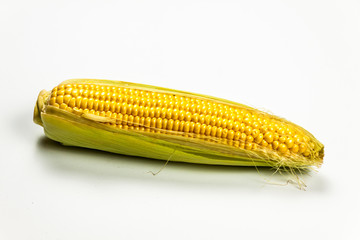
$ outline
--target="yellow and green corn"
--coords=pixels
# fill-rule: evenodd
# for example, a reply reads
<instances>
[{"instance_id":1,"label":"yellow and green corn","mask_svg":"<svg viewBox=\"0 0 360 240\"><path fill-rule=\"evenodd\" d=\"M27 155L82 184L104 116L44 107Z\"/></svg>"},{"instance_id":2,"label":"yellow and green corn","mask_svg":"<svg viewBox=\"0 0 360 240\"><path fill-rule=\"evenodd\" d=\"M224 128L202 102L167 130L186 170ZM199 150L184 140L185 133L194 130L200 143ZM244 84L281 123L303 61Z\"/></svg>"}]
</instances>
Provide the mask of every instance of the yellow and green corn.
<instances>
[{"instance_id":1,"label":"yellow and green corn","mask_svg":"<svg viewBox=\"0 0 360 240\"><path fill-rule=\"evenodd\" d=\"M49 92L44 90L40 92L34 111L34 122L44 127L45 134L50 138L63 144L90 148L123 154L166 160L208 164L243 166L257 166L286 167L304 169L314 166L318 167L322 164L324 153L324 146L312 135L304 129L286 120L238 103L203 95L139 84L118 81L83 79L66 80Z\"/></svg>"}]
</instances>

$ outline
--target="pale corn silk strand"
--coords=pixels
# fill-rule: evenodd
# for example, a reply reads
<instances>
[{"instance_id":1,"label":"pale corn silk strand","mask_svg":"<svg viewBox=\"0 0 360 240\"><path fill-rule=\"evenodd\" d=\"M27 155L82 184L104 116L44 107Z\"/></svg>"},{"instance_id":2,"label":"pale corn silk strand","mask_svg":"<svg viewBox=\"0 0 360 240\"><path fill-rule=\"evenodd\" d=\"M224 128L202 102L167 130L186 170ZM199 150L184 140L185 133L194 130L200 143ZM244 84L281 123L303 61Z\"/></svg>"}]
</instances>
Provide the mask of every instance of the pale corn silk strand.
<instances>
[{"instance_id":1,"label":"pale corn silk strand","mask_svg":"<svg viewBox=\"0 0 360 240\"><path fill-rule=\"evenodd\" d=\"M171 159L171 157L175 154L176 150L175 148L172 154L171 154L163 165L157 172L149 171L149 173L150 173L154 176L158 175L168 164Z\"/></svg>"},{"instance_id":2,"label":"pale corn silk strand","mask_svg":"<svg viewBox=\"0 0 360 240\"><path fill-rule=\"evenodd\" d=\"M181 141L186 145L198 144L196 146L210 145L221 152L243 156L256 166L267 165L276 169L275 173L281 170L288 172L295 176L297 182L303 184L296 173L297 168L300 172L313 166L320 167L323 157L323 145L304 129L290 122L259 110L224 100L206 96L142 85L120 82L93 80L73 80L57 86L50 92L40 92L36 109L40 112L46 114L47 108L53 111L66 112L111 128L120 131L127 131L160 136L170 141ZM165 165L154 176L161 171L172 158L176 150L168 154ZM42 125L41 118L34 113L34 121Z\"/></svg>"}]
</instances>

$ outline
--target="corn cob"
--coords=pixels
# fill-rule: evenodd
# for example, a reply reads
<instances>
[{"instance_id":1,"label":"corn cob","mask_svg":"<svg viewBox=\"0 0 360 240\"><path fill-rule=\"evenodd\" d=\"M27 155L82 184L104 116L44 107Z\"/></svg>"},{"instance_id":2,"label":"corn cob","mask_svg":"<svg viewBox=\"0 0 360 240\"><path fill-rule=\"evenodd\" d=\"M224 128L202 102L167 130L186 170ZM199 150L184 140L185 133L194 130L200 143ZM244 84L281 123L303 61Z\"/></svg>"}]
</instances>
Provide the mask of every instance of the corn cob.
<instances>
[{"instance_id":1,"label":"corn cob","mask_svg":"<svg viewBox=\"0 0 360 240\"><path fill-rule=\"evenodd\" d=\"M65 145L78 146L129 155L166 160L206 164L245 166L264 166L306 169L312 166L320 167L322 163L324 154L324 146L312 135L304 129L286 120L238 103L203 95L145 85L126 82L103 80L76 79L68 80L53 88L51 92L44 90L40 92L34 111L34 122L43 126L46 136Z\"/></svg>"}]
</instances>

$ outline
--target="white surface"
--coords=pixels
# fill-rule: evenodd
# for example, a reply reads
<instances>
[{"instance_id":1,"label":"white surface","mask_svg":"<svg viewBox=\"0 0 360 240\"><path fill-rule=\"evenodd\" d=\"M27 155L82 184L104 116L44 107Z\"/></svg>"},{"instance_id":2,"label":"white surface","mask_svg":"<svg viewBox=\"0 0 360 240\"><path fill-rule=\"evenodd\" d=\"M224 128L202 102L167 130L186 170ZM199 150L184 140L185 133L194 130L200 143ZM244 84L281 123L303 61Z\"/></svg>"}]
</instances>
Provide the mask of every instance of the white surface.
<instances>
[{"instance_id":1,"label":"white surface","mask_svg":"<svg viewBox=\"0 0 360 240\"><path fill-rule=\"evenodd\" d=\"M0 66L1 90L0 147L0 239L200 239L359 239L360 212L359 203L359 140L360 24L360 5L358 1L134 1L9 1L1 0L0 5ZM78 77L99 78L132 81L217 96L269 110L301 125L313 133L325 146L325 158L323 168L305 179L308 186L307 191L300 191L294 185L280 186L266 183L271 173L263 169L259 175L255 169L202 166L188 164L170 163L161 173L154 177L147 171L158 171L164 162L73 148L64 147L45 138L41 127L32 123L32 112L38 92L42 89L49 89L65 79ZM286 178L272 177L270 182L285 183Z\"/></svg>"}]
</instances>

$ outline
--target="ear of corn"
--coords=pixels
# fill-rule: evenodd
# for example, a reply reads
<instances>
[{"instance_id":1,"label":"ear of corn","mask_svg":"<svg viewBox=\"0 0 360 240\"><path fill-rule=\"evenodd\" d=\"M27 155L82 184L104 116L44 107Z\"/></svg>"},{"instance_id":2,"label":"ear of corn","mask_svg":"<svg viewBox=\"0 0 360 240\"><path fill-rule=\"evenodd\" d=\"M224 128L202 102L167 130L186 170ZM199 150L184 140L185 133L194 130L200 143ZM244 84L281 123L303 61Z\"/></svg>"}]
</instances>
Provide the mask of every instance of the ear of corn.
<instances>
[{"instance_id":1,"label":"ear of corn","mask_svg":"<svg viewBox=\"0 0 360 240\"><path fill-rule=\"evenodd\" d=\"M313 166L319 167L322 163L324 152L324 146L312 135L302 128L286 120L244 105L225 100L203 95L139 84L117 81L82 79L64 81L50 92L44 90L40 92L34 111L34 122L43 126L46 136L63 144L107 151L121 154L166 160L219 165L287 167L304 169Z\"/></svg>"}]
</instances>

